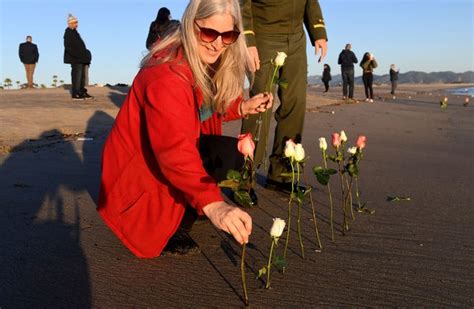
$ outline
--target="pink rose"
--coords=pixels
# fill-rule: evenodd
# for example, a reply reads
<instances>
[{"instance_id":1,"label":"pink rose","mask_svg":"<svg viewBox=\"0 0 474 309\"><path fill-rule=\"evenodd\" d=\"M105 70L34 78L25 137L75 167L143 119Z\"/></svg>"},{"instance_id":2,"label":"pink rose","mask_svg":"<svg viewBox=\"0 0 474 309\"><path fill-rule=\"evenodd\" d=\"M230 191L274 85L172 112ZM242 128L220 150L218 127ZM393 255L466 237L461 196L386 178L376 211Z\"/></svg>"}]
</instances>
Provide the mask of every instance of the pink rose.
<instances>
[{"instance_id":1,"label":"pink rose","mask_svg":"<svg viewBox=\"0 0 474 309\"><path fill-rule=\"evenodd\" d=\"M239 140L237 145L239 152L243 154L245 158L249 156L252 160L254 155L255 145L251 133L246 133L248 134L242 134L238 135L238 140Z\"/></svg>"},{"instance_id":2,"label":"pink rose","mask_svg":"<svg viewBox=\"0 0 474 309\"><path fill-rule=\"evenodd\" d=\"M339 133L333 133L332 136L332 144L335 148L339 148L339 147L341 144L341 137Z\"/></svg>"},{"instance_id":3,"label":"pink rose","mask_svg":"<svg viewBox=\"0 0 474 309\"><path fill-rule=\"evenodd\" d=\"M367 140L366 136L360 135L357 139L356 144L357 148L361 149L361 151L364 147L365 149L366 144L366 140Z\"/></svg>"}]
</instances>

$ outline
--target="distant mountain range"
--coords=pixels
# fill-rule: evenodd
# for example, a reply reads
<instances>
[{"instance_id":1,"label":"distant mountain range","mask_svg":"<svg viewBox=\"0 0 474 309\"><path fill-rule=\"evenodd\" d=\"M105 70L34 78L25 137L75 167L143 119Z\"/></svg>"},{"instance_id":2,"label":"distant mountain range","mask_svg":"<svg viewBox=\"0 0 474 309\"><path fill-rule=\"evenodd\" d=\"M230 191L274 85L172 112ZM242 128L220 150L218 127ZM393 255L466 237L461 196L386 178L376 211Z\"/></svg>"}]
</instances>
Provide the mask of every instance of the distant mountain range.
<instances>
[{"instance_id":1,"label":"distant mountain range","mask_svg":"<svg viewBox=\"0 0 474 309\"><path fill-rule=\"evenodd\" d=\"M443 83L474 83L474 71L469 71L462 73L457 73L449 71L441 72L434 72L430 73L415 71L411 71L399 74L399 84L408 83L420 84ZM374 84L386 84L390 83L390 78L389 74L379 75L374 74ZM308 76L308 84L321 84L321 76L317 75ZM340 74L334 75L333 73L331 84L338 84L343 82ZM356 84L362 84L362 76L355 77Z\"/></svg>"}]
</instances>

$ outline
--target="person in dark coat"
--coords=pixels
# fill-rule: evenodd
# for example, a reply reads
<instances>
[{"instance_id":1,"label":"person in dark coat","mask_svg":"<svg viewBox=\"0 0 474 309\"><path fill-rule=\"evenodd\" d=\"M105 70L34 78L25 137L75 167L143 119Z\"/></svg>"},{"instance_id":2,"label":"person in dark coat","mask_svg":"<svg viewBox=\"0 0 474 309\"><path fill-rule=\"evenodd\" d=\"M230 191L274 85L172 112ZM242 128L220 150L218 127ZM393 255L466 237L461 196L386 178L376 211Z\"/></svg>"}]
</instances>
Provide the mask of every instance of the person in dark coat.
<instances>
[{"instance_id":1,"label":"person in dark coat","mask_svg":"<svg viewBox=\"0 0 474 309\"><path fill-rule=\"evenodd\" d=\"M354 89L354 64L358 62L358 60L354 53L351 51L352 45L348 43L343 51L339 54L338 64L341 65L341 73L343 81L343 99L350 98L348 99L353 99ZM349 86L349 91L347 90Z\"/></svg>"},{"instance_id":2,"label":"person in dark coat","mask_svg":"<svg viewBox=\"0 0 474 309\"><path fill-rule=\"evenodd\" d=\"M78 19L69 13L68 20L68 26L65 31L64 36L64 63L71 64L71 79L72 85L71 94L73 100L77 100L92 99L93 97L87 93L87 89L85 88L86 66L91 63L91 52L86 47L84 42L77 31L78 23Z\"/></svg>"},{"instance_id":3,"label":"person in dark coat","mask_svg":"<svg viewBox=\"0 0 474 309\"><path fill-rule=\"evenodd\" d=\"M365 91L366 99L365 101L369 102L373 102L373 96L374 98L373 91L373 71L378 65L373 54L366 52L363 57L361 61L360 65L363 70L363 74L362 77Z\"/></svg>"},{"instance_id":4,"label":"person in dark coat","mask_svg":"<svg viewBox=\"0 0 474 309\"><path fill-rule=\"evenodd\" d=\"M33 75L35 70L36 64L39 59L39 54L38 50L37 45L32 43L32 39L31 35L26 37L26 42L19 44L19 57L21 61L25 66L27 81L27 88L33 88Z\"/></svg>"},{"instance_id":5,"label":"person in dark coat","mask_svg":"<svg viewBox=\"0 0 474 309\"><path fill-rule=\"evenodd\" d=\"M389 73L390 75L390 79L392 88L391 89L391 93L394 100L396 97L396 96L395 92L398 84L398 80L399 70L395 64L391 64Z\"/></svg>"},{"instance_id":6,"label":"person in dark coat","mask_svg":"<svg viewBox=\"0 0 474 309\"><path fill-rule=\"evenodd\" d=\"M324 84L325 88L325 91L323 92L328 92L329 88L329 81L333 80L332 79L331 73L331 69L329 65L328 64L324 64L323 74L322 76L322 80Z\"/></svg>"},{"instance_id":7,"label":"person in dark coat","mask_svg":"<svg viewBox=\"0 0 474 309\"><path fill-rule=\"evenodd\" d=\"M171 20L171 13L169 9L165 7L161 7L158 12L156 19L150 25L149 31L146 42L146 47L149 51L153 45L157 40L162 38L175 30L179 27L179 21L175 20Z\"/></svg>"}]
</instances>

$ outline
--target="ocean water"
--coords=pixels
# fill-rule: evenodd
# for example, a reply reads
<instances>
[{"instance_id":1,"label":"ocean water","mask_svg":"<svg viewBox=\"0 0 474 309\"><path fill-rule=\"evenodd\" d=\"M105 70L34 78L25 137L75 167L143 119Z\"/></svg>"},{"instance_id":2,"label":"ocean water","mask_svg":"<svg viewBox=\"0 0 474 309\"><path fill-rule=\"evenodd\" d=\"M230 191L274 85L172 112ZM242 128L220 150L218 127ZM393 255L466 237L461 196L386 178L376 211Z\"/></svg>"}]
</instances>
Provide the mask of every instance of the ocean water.
<instances>
[{"instance_id":1,"label":"ocean water","mask_svg":"<svg viewBox=\"0 0 474 309\"><path fill-rule=\"evenodd\" d=\"M449 90L449 92L455 95L467 95L471 97L474 97L474 87L469 87L465 88L461 88L453 89Z\"/></svg>"}]
</instances>

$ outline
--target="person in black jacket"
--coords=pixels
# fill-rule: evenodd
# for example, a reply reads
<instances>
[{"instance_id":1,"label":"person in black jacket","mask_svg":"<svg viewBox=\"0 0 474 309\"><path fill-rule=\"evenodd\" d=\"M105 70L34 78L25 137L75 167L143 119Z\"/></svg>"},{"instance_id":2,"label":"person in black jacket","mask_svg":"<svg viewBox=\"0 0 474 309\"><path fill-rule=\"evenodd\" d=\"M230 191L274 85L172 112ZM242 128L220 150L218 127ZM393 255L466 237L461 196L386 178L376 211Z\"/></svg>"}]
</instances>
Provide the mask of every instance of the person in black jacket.
<instances>
[{"instance_id":1,"label":"person in black jacket","mask_svg":"<svg viewBox=\"0 0 474 309\"><path fill-rule=\"evenodd\" d=\"M37 45L32 43L32 39L31 35L26 37L26 42L19 44L19 57L21 61L25 66L27 81L27 88L33 88L33 75L35 70L36 64L39 59L39 54L38 50Z\"/></svg>"},{"instance_id":2,"label":"person in black jacket","mask_svg":"<svg viewBox=\"0 0 474 309\"><path fill-rule=\"evenodd\" d=\"M396 97L396 96L395 92L398 84L398 80L399 70L395 64L391 64L389 73L390 75L390 79L392 88L391 89L391 93L394 100Z\"/></svg>"},{"instance_id":3,"label":"person in black jacket","mask_svg":"<svg viewBox=\"0 0 474 309\"><path fill-rule=\"evenodd\" d=\"M374 94L373 91L373 82L374 78L373 73L373 69L377 68L378 64L373 54L367 51L363 56L360 65L363 71L362 79L363 81L366 98L365 102L369 102L373 103Z\"/></svg>"},{"instance_id":4,"label":"person in black jacket","mask_svg":"<svg viewBox=\"0 0 474 309\"><path fill-rule=\"evenodd\" d=\"M328 64L324 64L323 74L322 76L322 80L325 86L325 91L323 92L328 92L329 88L329 81L332 80L331 71L331 69L329 65Z\"/></svg>"},{"instance_id":5,"label":"person in black jacket","mask_svg":"<svg viewBox=\"0 0 474 309\"><path fill-rule=\"evenodd\" d=\"M358 60L354 53L351 50L352 47L350 43L348 43L343 51L339 54L338 64L341 65L341 73L343 81L343 99L350 98L348 99L353 99L354 89L354 64L358 62ZM347 88L349 86L349 94Z\"/></svg>"},{"instance_id":6,"label":"person in black jacket","mask_svg":"<svg viewBox=\"0 0 474 309\"><path fill-rule=\"evenodd\" d=\"M91 64L91 52L86 47L84 42L77 31L78 23L78 19L69 13L68 20L68 26L65 31L64 36L64 45L65 49L64 54L64 63L71 64L71 75L72 85L71 94L73 100L77 100L92 99L93 97L87 93L87 89L85 87L85 75L86 65Z\"/></svg>"},{"instance_id":7,"label":"person in black jacket","mask_svg":"<svg viewBox=\"0 0 474 309\"><path fill-rule=\"evenodd\" d=\"M158 12L156 19L150 25L149 31L146 42L146 47L149 51L153 45L157 40L162 38L176 29L180 25L179 21L175 20L171 20L171 13L169 9L165 7L161 7Z\"/></svg>"}]
</instances>

